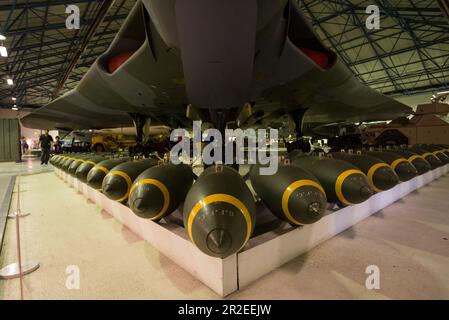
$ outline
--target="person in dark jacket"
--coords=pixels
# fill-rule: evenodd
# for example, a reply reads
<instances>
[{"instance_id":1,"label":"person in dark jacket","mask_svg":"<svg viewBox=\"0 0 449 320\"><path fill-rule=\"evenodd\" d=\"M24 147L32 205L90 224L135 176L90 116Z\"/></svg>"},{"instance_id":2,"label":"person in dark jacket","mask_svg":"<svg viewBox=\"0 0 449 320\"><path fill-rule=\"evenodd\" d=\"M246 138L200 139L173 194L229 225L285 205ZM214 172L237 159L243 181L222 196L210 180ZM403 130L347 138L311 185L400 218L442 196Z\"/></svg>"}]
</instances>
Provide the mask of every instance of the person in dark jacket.
<instances>
[{"instance_id":1,"label":"person in dark jacket","mask_svg":"<svg viewBox=\"0 0 449 320\"><path fill-rule=\"evenodd\" d=\"M27 142L25 137L22 137L21 140L22 150L22 154L27 154L29 149L29 146Z\"/></svg>"},{"instance_id":2,"label":"person in dark jacket","mask_svg":"<svg viewBox=\"0 0 449 320\"><path fill-rule=\"evenodd\" d=\"M58 136L56 136L54 144L54 154L61 154L62 152L62 144L60 140L60 137Z\"/></svg>"},{"instance_id":3,"label":"person in dark jacket","mask_svg":"<svg viewBox=\"0 0 449 320\"><path fill-rule=\"evenodd\" d=\"M52 136L48 134L48 130L44 130L44 134L41 135L39 141L40 139L41 153L41 165L48 165L48 163L50 156L50 150L53 140Z\"/></svg>"}]
</instances>

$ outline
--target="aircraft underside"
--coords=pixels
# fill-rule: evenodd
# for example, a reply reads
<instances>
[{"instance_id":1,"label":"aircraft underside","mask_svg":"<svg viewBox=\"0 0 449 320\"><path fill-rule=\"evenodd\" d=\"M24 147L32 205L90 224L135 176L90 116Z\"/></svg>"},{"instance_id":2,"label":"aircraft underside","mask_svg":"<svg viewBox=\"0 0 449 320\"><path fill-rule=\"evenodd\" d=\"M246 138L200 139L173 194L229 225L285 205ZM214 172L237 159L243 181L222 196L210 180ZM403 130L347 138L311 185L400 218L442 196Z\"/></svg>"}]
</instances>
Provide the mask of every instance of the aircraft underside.
<instances>
[{"instance_id":1,"label":"aircraft underside","mask_svg":"<svg viewBox=\"0 0 449 320\"><path fill-rule=\"evenodd\" d=\"M150 119L152 123L164 124L173 128L190 127L193 120L202 120L221 130L228 126L244 128L259 127L275 127L280 116L290 118L295 124L296 134L301 135L299 123L304 122L317 123L390 119L410 114L411 109L361 84L333 52L324 47L301 13L294 1L282 0L248 0L235 2L218 0L199 0L194 2L182 0L139 0L108 50L93 65L75 89L21 120L25 126L37 128L88 129L129 126Z\"/></svg>"}]
</instances>

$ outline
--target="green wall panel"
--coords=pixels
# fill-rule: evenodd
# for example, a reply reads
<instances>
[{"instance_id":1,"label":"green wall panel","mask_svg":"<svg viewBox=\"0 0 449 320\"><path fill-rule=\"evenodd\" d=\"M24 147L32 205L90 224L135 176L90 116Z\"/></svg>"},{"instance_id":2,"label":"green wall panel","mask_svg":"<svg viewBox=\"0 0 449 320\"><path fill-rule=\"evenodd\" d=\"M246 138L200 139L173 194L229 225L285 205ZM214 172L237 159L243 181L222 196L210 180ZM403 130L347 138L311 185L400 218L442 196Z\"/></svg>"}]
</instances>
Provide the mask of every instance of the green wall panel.
<instances>
[{"instance_id":1,"label":"green wall panel","mask_svg":"<svg viewBox=\"0 0 449 320\"><path fill-rule=\"evenodd\" d=\"M0 119L0 161L16 161L20 160L20 129L18 120L14 119Z\"/></svg>"}]
</instances>

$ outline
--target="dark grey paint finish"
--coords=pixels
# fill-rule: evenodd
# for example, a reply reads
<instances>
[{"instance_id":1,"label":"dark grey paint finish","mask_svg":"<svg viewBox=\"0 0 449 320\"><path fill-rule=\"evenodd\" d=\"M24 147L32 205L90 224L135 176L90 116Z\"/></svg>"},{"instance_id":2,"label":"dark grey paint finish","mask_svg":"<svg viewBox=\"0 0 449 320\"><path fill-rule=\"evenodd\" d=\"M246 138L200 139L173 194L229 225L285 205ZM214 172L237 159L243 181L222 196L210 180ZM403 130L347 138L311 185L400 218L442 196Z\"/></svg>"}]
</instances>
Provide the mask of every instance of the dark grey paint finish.
<instances>
[{"instance_id":1,"label":"dark grey paint finish","mask_svg":"<svg viewBox=\"0 0 449 320\"><path fill-rule=\"evenodd\" d=\"M247 101L252 78L257 21L257 0L226 1L218 0L177 0L175 8L176 12L178 32L188 96L190 103L202 108L225 109L230 107L241 106Z\"/></svg>"},{"instance_id":2,"label":"dark grey paint finish","mask_svg":"<svg viewBox=\"0 0 449 320\"><path fill-rule=\"evenodd\" d=\"M156 121L170 125L174 123L186 125L191 123L185 116L186 105L191 104L200 108L241 108L245 102L254 102L254 114L244 126L267 126L282 115L301 108L309 109L305 121L320 123L390 119L411 113L411 109L361 84L336 56L323 47L293 1L273 0L270 4L265 0L243 0L239 1L213 0L188 1L184 0L144 0L137 3L109 50L97 60L75 90L34 113L22 119L24 125L30 127L93 128L128 126L132 124L128 112L135 112L150 116ZM329 54L330 63L326 71L314 63L301 49L310 47ZM129 51L137 50L121 67L111 74L105 70L109 57ZM227 121L236 120L231 117Z\"/></svg>"},{"instance_id":3,"label":"dark grey paint finish","mask_svg":"<svg viewBox=\"0 0 449 320\"><path fill-rule=\"evenodd\" d=\"M160 164L144 171L136 178L135 183L136 184L145 179L152 179L157 181L167 188L168 196L165 200L163 192L157 185L148 183L140 184L130 193L128 202L129 206L134 213L142 218L151 219L158 217L158 220L170 214L175 210L183 203L188 192L193 183L193 173L190 166L183 164L178 165L168 164ZM165 203L167 206L165 212L163 211Z\"/></svg>"},{"instance_id":4,"label":"dark grey paint finish","mask_svg":"<svg viewBox=\"0 0 449 320\"><path fill-rule=\"evenodd\" d=\"M293 183L306 180L307 182L312 181L320 185L319 181L310 173L298 167L281 165L275 175L271 176L264 176L259 174L260 167L256 165L251 170L250 175L251 183L254 189L269 209L274 214L280 219L288 222L293 225L302 225L314 223L321 219L325 212L327 201L325 193L318 188L307 184L296 188L290 195L287 202L288 209L294 221L290 220L283 208L283 197L287 190Z\"/></svg>"}]
</instances>

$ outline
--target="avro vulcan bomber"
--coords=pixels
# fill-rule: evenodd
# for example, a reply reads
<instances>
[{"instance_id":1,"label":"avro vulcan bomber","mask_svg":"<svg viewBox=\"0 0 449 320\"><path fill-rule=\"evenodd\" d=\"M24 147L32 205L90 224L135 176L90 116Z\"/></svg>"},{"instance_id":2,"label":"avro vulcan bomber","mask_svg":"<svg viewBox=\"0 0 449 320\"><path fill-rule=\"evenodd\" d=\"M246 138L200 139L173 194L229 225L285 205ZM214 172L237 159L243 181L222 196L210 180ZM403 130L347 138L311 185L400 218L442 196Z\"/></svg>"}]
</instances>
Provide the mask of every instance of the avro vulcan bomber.
<instances>
[{"instance_id":1,"label":"avro vulcan bomber","mask_svg":"<svg viewBox=\"0 0 449 320\"><path fill-rule=\"evenodd\" d=\"M136 125L141 139L144 124L150 121L174 127L191 127L192 120L207 121L220 131L231 124L235 127L277 127L280 119L287 119L295 124L298 139L302 134L301 129L305 113L307 121L314 123L358 122L376 120L387 120L411 114L410 108L361 84L335 53L324 47L295 2L290 0L139 0L136 4L108 50L97 59L75 89L22 119L23 125L34 128L91 129Z\"/></svg>"}]
</instances>

